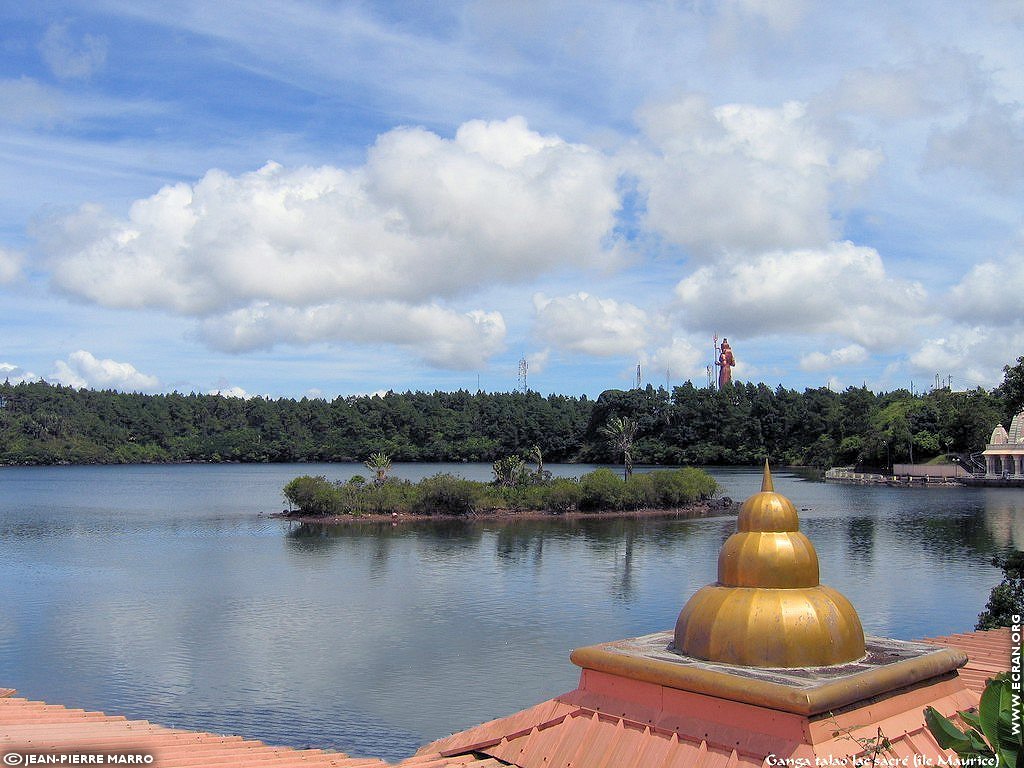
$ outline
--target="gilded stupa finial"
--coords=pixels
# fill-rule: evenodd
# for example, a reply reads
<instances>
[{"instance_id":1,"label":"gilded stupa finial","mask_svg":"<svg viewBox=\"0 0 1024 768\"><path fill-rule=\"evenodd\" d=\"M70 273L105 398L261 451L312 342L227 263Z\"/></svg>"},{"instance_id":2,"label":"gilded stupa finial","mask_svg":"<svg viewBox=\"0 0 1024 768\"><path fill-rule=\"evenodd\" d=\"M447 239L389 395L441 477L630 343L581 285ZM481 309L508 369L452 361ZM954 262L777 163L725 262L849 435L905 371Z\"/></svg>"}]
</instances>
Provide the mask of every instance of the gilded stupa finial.
<instances>
[{"instance_id":1,"label":"gilded stupa finial","mask_svg":"<svg viewBox=\"0 0 1024 768\"><path fill-rule=\"evenodd\" d=\"M797 510L789 499L775 491L770 469L766 459L760 491L745 501L737 519L737 531L725 542L719 554L717 583L703 587L684 605L675 627L674 644L676 652L709 661L746 666L787 668L828 666L851 662L865 656L864 634L857 612L840 592L820 584L818 557L811 541L800 531Z\"/></svg>"}]
</instances>

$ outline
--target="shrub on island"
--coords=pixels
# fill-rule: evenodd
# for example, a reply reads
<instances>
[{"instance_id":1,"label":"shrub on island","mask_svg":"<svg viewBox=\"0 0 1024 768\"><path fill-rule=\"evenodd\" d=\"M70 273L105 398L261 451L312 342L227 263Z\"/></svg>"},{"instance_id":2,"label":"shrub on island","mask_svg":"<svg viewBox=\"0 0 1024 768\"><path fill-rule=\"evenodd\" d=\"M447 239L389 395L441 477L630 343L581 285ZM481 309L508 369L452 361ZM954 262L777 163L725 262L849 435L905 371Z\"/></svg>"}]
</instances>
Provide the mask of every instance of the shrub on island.
<instances>
[{"instance_id":1,"label":"shrub on island","mask_svg":"<svg viewBox=\"0 0 1024 768\"><path fill-rule=\"evenodd\" d=\"M285 485L283 492L291 507L303 515L327 516L379 514L452 515L462 516L502 509L543 511L557 515L576 510L590 512L675 508L713 497L719 488L714 479L701 469L685 468L638 473L623 481L613 469L601 468L575 479L539 477L509 485L499 479L492 483L471 481L449 474L434 475L415 483L390 477L382 483L370 483L358 475L345 482L332 482L322 475L297 477Z\"/></svg>"}]
</instances>

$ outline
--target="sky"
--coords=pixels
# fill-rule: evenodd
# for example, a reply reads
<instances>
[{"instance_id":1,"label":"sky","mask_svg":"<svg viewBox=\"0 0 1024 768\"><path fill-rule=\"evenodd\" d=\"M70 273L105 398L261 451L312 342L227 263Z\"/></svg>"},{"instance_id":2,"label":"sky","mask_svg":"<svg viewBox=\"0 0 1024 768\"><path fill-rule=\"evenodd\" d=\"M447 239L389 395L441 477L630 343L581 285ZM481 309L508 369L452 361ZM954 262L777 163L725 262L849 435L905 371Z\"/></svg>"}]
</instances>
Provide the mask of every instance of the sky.
<instances>
[{"instance_id":1,"label":"sky","mask_svg":"<svg viewBox=\"0 0 1024 768\"><path fill-rule=\"evenodd\" d=\"M639 363L643 384L706 384L716 336L729 338L737 360L733 378L787 387L992 388L1024 349L1024 0L964 2L815 2L800 0L389 2L92 0L81 2L0 3L0 377L142 392L220 392L231 396L332 397L396 390L514 390L525 359L528 387L541 393L588 394L632 386Z\"/></svg>"}]
</instances>

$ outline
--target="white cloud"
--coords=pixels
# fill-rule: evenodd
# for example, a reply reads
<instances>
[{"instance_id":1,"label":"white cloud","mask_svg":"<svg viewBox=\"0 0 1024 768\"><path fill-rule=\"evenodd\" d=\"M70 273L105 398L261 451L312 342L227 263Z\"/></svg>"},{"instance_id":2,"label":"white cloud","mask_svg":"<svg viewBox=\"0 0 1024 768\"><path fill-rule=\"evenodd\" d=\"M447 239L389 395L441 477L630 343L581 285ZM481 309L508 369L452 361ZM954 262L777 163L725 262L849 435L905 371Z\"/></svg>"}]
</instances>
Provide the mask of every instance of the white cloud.
<instances>
[{"instance_id":1,"label":"white cloud","mask_svg":"<svg viewBox=\"0 0 1024 768\"><path fill-rule=\"evenodd\" d=\"M1024 174L1024 116L1018 106L990 102L973 112L959 125L950 129L937 129L930 138L925 161L928 168L953 167L977 173L997 190L1008 190L1020 185Z\"/></svg>"},{"instance_id":2,"label":"white cloud","mask_svg":"<svg viewBox=\"0 0 1024 768\"><path fill-rule=\"evenodd\" d=\"M817 108L832 113L849 113L867 115L885 122L892 122L950 113L981 98L990 85L980 66L980 58L955 49L944 48L929 51L908 62L856 69L844 75L837 85L816 101Z\"/></svg>"},{"instance_id":3,"label":"white cloud","mask_svg":"<svg viewBox=\"0 0 1024 768\"><path fill-rule=\"evenodd\" d=\"M19 253L0 248L0 285L13 282L20 276L23 264L23 256Z\"/></svg>"},{"instance_id":4,"label":"white cloud","mask_svg":"<svg viewBox=\"0 0 1024 768\"><path fill-rule=\"evenodd\" d=\"M53 257L55 281L60 287L104 305L118 307L158 307L186 314L205 314L238 308L258 299L303 307L334 299L399 299L413 301L458 295L495 281L518 282L565 264L592 265L610 259L601 241L611 231L618 202L612 165L596 152L530 131L521 117L502 122L464 124L450 141L422 129L397 129L379 137L364 166L351 171L332 167L287 169L274 164L237 177L211 170L194 186L178 184L133 204L127 220L119 220L90 205L56 223L47 234L46 245Z\"/></svg>"},{"instance_id":5,"label":"white cloud","mask_svg":"<svg viewBox=\"0 0 1024 768\"><path fill-rule=\"evenodd\" d=\"M533 352L526 355L526 359L528 364L528 372L538 374L543 372L546 368L549 362L551 353L551 349L548 347L540 351Z\"/></svg>"},{"instance_id":6,"label":"white cloud","mask_svg":"<svg viewBox=\"0 0 1024 768\"><path fill-rule=\"evenodd\" d=\"M207 394L218 395L228 398L233 398L249 400L256 396L237 386L224 386L226 387L208 390Z\"/></svg>"},{"instance_id":7,"label":"white cloud","mask_svg":"<svg viewBox=\"0 0 1024 768\"><path fill-rule=\"evenodd\" d=\"M789 102L776 109L737 104L712 107L704 97L692 96L646 109L640 115L640 122L653 147L653 152L630 159L648 195L646 224L698 256L756 252L774 248L823 247L837 231L830 206L834 186L857 185L873 173L882 155L869 149L837 147L818 130L801 102Z\"/></svg>"},{"instance_id":8,"label":"white cloud","mask_svg":"<svg viewBox=\"0 0 1024 768\"><path fill-rule=\"evenodd\" d=\"M739 263L702 267L676 285L676 295L688 326L714 330L728 317L729 335L759 336L778 333L828 333L872 349L884 348L902 340L908 323L925 322L925 291L920 284L893 278L887 274L881 258L874 249L840 241L819 249L769 252Z\"/></svg>"},{"instance_id":9,"label":"white cloud","mask_svg":"<svg viewBox=\"0 0 1024 768\"><path fill-rule=\"evenodd\" d=\"M551 298L539 293L533 297L536 314L534 327L536 336L555 347L575 352L602 357L637 353L647 342L649 320L646 312L635 305L610 299L604 299L580 292L566 296Z\"/></svg>"},{"instance_id":10,"label":"white cloud","mask_svg":"<svg viewBox=\"0 0 1024 768\"><path fill-rule=\"evenodd\" d=\"M462 315L437 303L496 284L525 282L561 266L606 267L618 257L608 240L619 204L614 164L595 151L531 131L521 117L499 122L472 121L463 125L451 141L417 128L397 129L379 137L364 166L351 170L330 167L287 169L272 163L255 172L232 176L214 169L193 186L178 183L134 203L124 220L91 205L52 223L39 237L50 257L55 285L107 307L158 308L202 319L201 336L218 348L240 351L284 343L309 343L326 339L411 346L435 366L475 367L503 346L504 322L499 314L477 310Z\"/></svg>"},{"instance_id":11,"label":"white cloud","mask_svg":"<svg viewBox=\"0 0 1024 768\"><path fill-rule=\"evenodd\" d=\"M283 307L260 301L248 307L202 321L199 334L212 347L227 351L238 352L269 348L280 343L307 344L324 341L354 341L366 344L391 344L407 348L430 364L443 368L468 369L482 367L488 358L504 347L505 325L501 314L476 310L462 314L434 304L411 306L396 302L367 302L335 303L303 308Z\"/></svg>"},{"instance_id":12,"label":"white cloud","mask_svg":"<svg viewBox=\"0 0 1024 768\"><path fill-rule=\"evenodd\" d=\"M41 380L40 376L32 372L24 370L20 367L10 363L0 362L0 380L8 381L12 384L37 381Z\"/></svg>"},{"instance_id":13,"label":"white cloud","mask_svg":"<svg viewBox=\"0 0 1024 768\"><path fill-rule=\"evenodd\" d=\"M673 337L668 345L656 349L653 353L644 356L644 367L649 371L651 380L658 380L661 375L668 371L670 380L687 379L702 381L706 373L707 360L711 357L710 349L703 353L686 338Z\"/></svg>"},{"instance_id":14,"label":"white cloud","mask_svg":"<svg viewBox=\"0 0 1024 768\"><path fill-rule=\"evenodd\" d=\"M99 359L86 350L78 350L70 355L67 361L59 360L55 362L56 370L52 377L55 381L77 388L112 389L127 391L155 391L160 383L156 377L142 373L129 363L119 362L109 359Z\"/></svg>"},{"instance_id":15,"label":"white cloud","mask_svg":"<svg viewBox=\"0 0 1024 768\"><path fill-rule=\"evenodd\" d=\"M950 329L941 337L926 339L908 358L913 368L928 375L939 374L941 378L951 373L963 376L963 380L954 380L954 388L981 386L991 387L1001 382L1003 366L1015 359L1019 350L1024 349L1024 329L1007 330L981 326L957 326Z\"/></svg>"},{"instance_id":16,"label":"white cloud","mask_svg":"<svg viewBox=\"0 0 1024 768\"><path fill-rule=\"evenodd\" d=\"M1019 254L1011 254L999 262L987 261L973 266L960 282L951 289L946 304L950 316L967 323L983 323L1001 327L1022 323L1022 317L1020 296L1024 295L1024 265Z\"/></svg>"},{"instance_id":17,"label":"white cloud","mask_svg":"<svg viewBox=\"0 0 1024 768\"><path fill-rule=\"evenodd\" d=\"M8 79L0 80L0 102L5 106L0 112L0 122L11 123L19 125L49 125L59 120L65 113L65 107L58 93L30 78L23 76L17 79Z\"/></svg>"},{"instance_id":18,"label":"white cloud","mask_svg":"<svg viewBox=\"0 0 1024 768\"><path fill-rule=\"evenodd\" d=\"M858 344L852 344L841 348L833 349L828 353L814 352L804 355L800 361L800 368L806 371L825 371L840 367L860 364L868 360L869 355L866 349Z\"/></svg>"},{"instance_id":19,"label":"white cloud","mask_svg":"<svg viewBox=\"0 0 1024 768\"><path fill-rule=\"evenodd\" d=\"M54 75L63 80L89 78L105 64L108 44L106 38L86 33L79 42L72 38L67 21L49 25L39 45L40 53Z\"/></svg>"}]
</instances>

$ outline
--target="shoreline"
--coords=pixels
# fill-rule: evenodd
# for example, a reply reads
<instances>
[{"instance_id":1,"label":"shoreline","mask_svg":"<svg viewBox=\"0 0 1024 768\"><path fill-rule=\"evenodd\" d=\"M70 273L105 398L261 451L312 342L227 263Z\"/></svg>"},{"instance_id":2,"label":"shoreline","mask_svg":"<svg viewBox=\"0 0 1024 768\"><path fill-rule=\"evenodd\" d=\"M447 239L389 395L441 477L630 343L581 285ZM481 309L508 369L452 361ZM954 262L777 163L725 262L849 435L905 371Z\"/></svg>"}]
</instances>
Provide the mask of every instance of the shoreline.
<instances>
[{"instance_id":1,"label":"shoreline","mask_svg":"<svg viewBox=\"0 0 1024 768\"><path fill-rule=\"evenodd\" d=\"M315 516L285 510L260 516L308 524L335 525L346 525L366 523L375 524L389 523L393 525L436 522L505 522L547 520L559 520L574 521L596 519L645 519L664 518L693 519L737 515L740 505L727 496L719 499L700 501L680 507L664 508L643 508L632 510L576 511L557 513L535 510L496 509L491 511L461 515L443 513L424 515L406 513Z\"/></svg>"}]
</instances>

